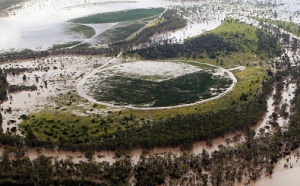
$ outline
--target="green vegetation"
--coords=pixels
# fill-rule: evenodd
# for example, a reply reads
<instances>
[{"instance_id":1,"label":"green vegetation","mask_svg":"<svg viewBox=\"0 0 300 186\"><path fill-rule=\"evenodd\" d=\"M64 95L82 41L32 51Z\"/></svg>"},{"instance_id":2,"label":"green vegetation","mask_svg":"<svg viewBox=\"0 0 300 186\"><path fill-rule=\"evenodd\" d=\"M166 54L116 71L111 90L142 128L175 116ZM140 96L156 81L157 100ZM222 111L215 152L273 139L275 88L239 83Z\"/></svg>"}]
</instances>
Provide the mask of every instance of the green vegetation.
<instances>
[{"instance_id":1,"label":"green vegetation","mask_svg":"<svg viewBox=\"0 0 300 186\"><path fill-rule=\"evenodd\" d=\"M47 112L30 116L20 126L25 133L28 141L39 143L51 147L58 144L60 148L72 150L89 150L130 148L137 147L150 148L156 146L176 146L185 143L191 143L198 140L209 140L213 138L229 132L238 130L247 131L251 125L256 123L266 110L266 104L265 100L271 87L269 83L264 83L263 92L252 97L251 101L247 101L252 96L242 93L238 101L245 104L231 103L228 109L210 112L181 115L156 121L151 121L148 117L142 118L136 116L132 114L127 116L126 112L113 113L109 113L106 118L101 116L91 117L82 117L64 113L60 114L56 113Z\"/></svg>"},{"instance_id":2,"label":"green vegetation","mask_svg":"<svg viewBox=\"0 0 300 186\"><path fill-rule=\"evenodd\" d=\"M86 38L90 38L94 36L95 34L95 30L91 27L85 25L79 24L73 24L70 26L71 27L67 29L71 32L73 32L78 33L86 37Z\"/></svg>"},{"instance_id":3,"label":"green vegetation","mask_svg":"<svg viewBox=\"0 0 300 186\"><path fill-rule=\"evenodd\" d=\"M0 105L3 101L7 100L7 90L9 85L7 81L5 72L1 69L0 70ZM0 132L1 134L3 130L2 129L2 116L0 112Z\"/></svg>"},{"instance_id":4,"label":"green vegetation","mask_svg":"<svg viewBox=\"0 0 300 186\"><path fill-rule=\"evenodd\" d=\"M199 37L192 38L185 41L184 44L170 44L166 41L164 45L155 46L148 48L130 52L131 54L135 53L146 59L164 59L182 57L192 58L194 59L199 58L203 58L204 55L208 55L211 59L215 59L220 56L229 55L235 52L241 52L247 54L251 53L253 55L255 54L260 56L261 58L268 57L280 56L282 52L279 42L276 38L266 32L236 20L228 18L219 27L212 31L199 36Z\"/></svg>"},{"instance_id":5,"label":"green vegetation","mask_svg":"<svg viewBox=\"0 0 300 186\"><path fill-rule=\"evenodd\" d=\"M26 133L30 132L37 137L39 141L54 143L60 143L64 144L65 142L80 143L91 140L96 137L109 133L115 132L117 130L117 126L113 122L113 120L109 117L105 118L97 117L78 116L65 112L54 112L46 110L43 112L26 117L26 119L20 126L21 130L26 132Z\"/></svg>"},{"instance_id":6,"label":"green vegetation","mask_svg":"<svg viewBox=\"0 0 300 186\"><path fill-rule=\"evenodd\" d=\"M130 161L128 158L124 159L120 159L111 165L107 162L98 163L96 164L89 162L81 162L78 164L73 163L71 158L67 158L66 160L60 160L50 157L40 156L32 161L28 158L22 158L22 150L16 149L7 149L2 154L0 162L0 178L0 185L94 185L128 185L129 177L132 170L132 166ZM10 162L9 157L10 153L13 153L18 157Z\"/></svg>"},{"instance_id":7,"label":"green vegetation","mask_svg":"<svg viewBox=\"0 0 300 186\"><path fill-rule=\"evenodd\" d=\"M103 13L75 19L71 20L71 22L76 23L94 23L96 24L105 23L120 22L129 21L141 19L157 15L163 12L164 10L164 8L152 8L150 9L136 9L124 11L115 12Z\"/></svg>"},{"instance_id":8,"label":"green vegetation","mask_svg":"<svg viewBox=\"0 0 300 186\"><path fill-rule=\"evenodd\" d=\"M149 105L149 107L166 107L194 103L200 100L204 100L213 97L211 90L211 87L215 89L214 93L220 94L221 93L232 84L232 80L217 76L213 77L212 73L215 69L209 69L204 71L200 71L167 80L157 82L146 79L128 77L121 74L116 74L113 76L103 79L102 77L109 72L102 72L98 74L100 78L98 79L92 93L94 98L97 100L107 102L115 102L116 105L131 105L137 107L145 107L145 105Z\"/></svg>"},{"instance_id":9,"label":"green vegetation","mask_svg":"<svg viewBox=\"0 0 300 186\"><path fill-rule=\"evenodd\" d=\"M123 110L120 112L108 112L108 116L96 115L92 117L82 116L76 116L72 114L60 111L54 112L47 110L39 114L34 114L30 116L19 127L26 132L32 131L36 139L46 146L52 147L55 144L59 143L62 148L81 149L86 149L86 143L89 141L95 141L102 136L113 135L122 131L131 130L129 131L142 130L144 126L148 127L165 118L173 118L177 115L183 117L187 115L195 115L192 117L202 117L209 113L213 113L230 108L231 107L239 108L239 106L247 106L257 98L262 83L267 73L263 67L253 65L240 72L236 72L235 75L238 79L238 83L233 91L227 94L223 97L217 100L210 101L202 104L188 107L170 109L141 111L142 110ZM62 103L57 103L59 107L68 109L68 107L73 107L77 104L75 95L67 95L61 98ZM103 109L96 105L90 108L90 111L101 109ZM241 99L242 95L247 95L247 99ZM79 112L85 112L85 110L79 110ZM82 126L86 126L84 132ZM97 146L87 148L98 148ZM232 113L228 113L229 118ZM194 126L199 129L199 125ZM256 107L262 108L260 105ZM204 128L200 128L200 130L204 130ZM186 130L193 130L191 128ZM170 121L170 127L172 126ZM74 143L78 143L73 146ZM102 146L101 148L106 148Z\"/></svg>"},{"instance_id":10,"label":"green vegetation","mask_svg":"<svg viewBox=\"0 0 300 186\"><path fill-rule=\"evenodd\" d=\"M244 105L253 100L260 89L261 84L267 74L266 70L262 67L253 65L255 66L247 67L244 71L234 73L238 81L238 82L234 90L225 95L224 97L197 105L185 107L176 108L172 109L154 110L150 110L146 112L143 112L135 110L125 110L121 112L125 115L133 115L139 118L148 118L149 116L154 120L161 120L162 118L175 117L177 114L182 115L212 112L216 112L219 110L227 109L229 107L234 104L239 105ZM240 101L240 97L243 93L248 95L247 100Z\"/></svg>"},{"instance_id":11,"label":"green vegetation","mask_svg":"<svg viewBox=\"0 0 300 186\"><path fill-rule=\"evenodd\" d=\"M0 103L1 103L5 100L7 99L7 93L8 83L6 77L6 76L3 71L4 70L0 69Z\"/></svg>"},{"instance_id":12,"label":"green vegetation","mask_svg":"<svg viewBox=\"0 0 300 186\"><path fill-rule=\"evenodd\" d=\"M11 93L19 92L24 91L33 91L37 90L37 87L34 85L29 86L21 85L22 86L18 85L9 85L8 88L8 92Z\"/></svg>"},{"instance_id":13,"label":"green vegetation","mask_svg":"<svg viewBox=\"0 0 300 186\"><path fill-rule=\"evenodd\" d=\"M168 110L159 110L141 111L128 109L121 112L109 112L108 117L103 117L95 118L95 124L93 124L91 118L81 124L77 125L73 122L67 124L77 126L79 128L72 132L73 138L69 134L62 136L61 131L65 131L64 126L52 130L46 129L49 120L53 123L59 122L56 118L50 120L47 115L42 117L38 120L34 120L33 116L21 125L24 131L26 136L30 136L43 144L54 145L58 145L64 149L117 149L138 147L149 148L156 146L175 146L185 144L184 146L189 146L189 144L198 140L208 140L226 133L240 130L245 131L249 130L250 126L256 123L266 110L266 96L271 92L271 77L267 77L267 71L262 60L270 56L257 51L261 45L265 45L274 40L269 34L259 31L255 28L235 20L229 19L222 24L223 29L218 28L216 33L211 33L186 41L191 51L196 52L195 60L228 67L244 65L248 67L242 72L235 72L238 82L235 89L220 99L208 102L203 104L190 107L177 108ZM272 55L277 55L281 51L276 40L275 44L269 45L275 48L265 49ZM165 55L169 55L173 53L164 49L170 47L165 45L155 47L156 52L158 48L164 50L160 54ZM238 33L228 30L231 24L235 27L240 29ZM239 35L230 43L227 39L233 35ZM80 126L85 123L87 129L84 134ZM30 131L33 125L39 131ZM253 46L249 44L248 40L253 41ZM153 49L144 50L145 54ZM180 57L184 58L184 54L182 51ZM211 57L213 53L216 57ZM47 118L45 122L42 118ZM232 34L226 34L227 31ZM247 39L243 42L243 38ZM39 127L37 123L41 123Z\"/></svg>"},{"instance_id":14,"label":"green vegetation","mask_svg":"<svg viewBox=\"0 0 300 186\"><path fill-rule=\"evenodd\" d=\"M275 56L279 56L282 52L279 42L275 37L260 29L258 29L252 26L230 18L226 18L220 27L218 27L210 32L209 33L215 34L219 36L224 39L228 43L233 45L237 48L239 52L247 53L251 53L258 54L260 57L265 55L270 58Z\"/></svg>"},{"instance_id":15,"label":"green vegetation","mask_svg":"<svg viewBox=\"0 0 300 186\"><path fill-rule=\"evenodd\" d=\"M292 22L276 20L268 19L264 18L250 17L253 19L258 20L258 21L267 23L275 25L282 29L292 33L297 36L300 37L300 25Z\"/></svg>"}]
</instances>

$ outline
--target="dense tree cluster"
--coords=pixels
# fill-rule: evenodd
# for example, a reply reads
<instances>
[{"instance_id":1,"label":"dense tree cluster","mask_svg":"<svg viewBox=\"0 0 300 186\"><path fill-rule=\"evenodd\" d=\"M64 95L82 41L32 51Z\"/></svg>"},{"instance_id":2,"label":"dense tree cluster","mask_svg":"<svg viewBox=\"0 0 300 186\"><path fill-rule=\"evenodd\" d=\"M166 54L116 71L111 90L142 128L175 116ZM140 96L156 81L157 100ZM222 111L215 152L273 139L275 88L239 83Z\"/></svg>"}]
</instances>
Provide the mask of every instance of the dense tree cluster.
<instances>
[{"instance_id":1,"label":"dense tree cluster","mask_svg":"<svg viewBox=\"0 0 300 186\"><path fill-rule=\"evenodd\" d=\"M132 170L132 166L129 159L119 159L114 164L110 165L106 162L99 163L81 162L77 164L73 163L71 158L64 160L58 160L51 157L41 156L31 161L28 157L22 157L23 151L19 152L12 148L10 149L6 149L2 154L0 164L0 185L128 185L128 181ZM10 154L15 156L15 159L11 161L9 159Z\"/></svg>"},{"instance_id":2,"label":"dense tree cluster","mask_svg":"<svg viewBox=\"0 0 300 186\"><path fill-rule=\"evenodd\" d=\"M256 34L258 38L257 47L257 51L258 55L260 53L266 54L269 58L276 56L280 56L282 52L281 45L280 47L279 42L277 38L269 34L266 34L266 32L261 30L257 29Z\"/></svg>"}]
</instances>

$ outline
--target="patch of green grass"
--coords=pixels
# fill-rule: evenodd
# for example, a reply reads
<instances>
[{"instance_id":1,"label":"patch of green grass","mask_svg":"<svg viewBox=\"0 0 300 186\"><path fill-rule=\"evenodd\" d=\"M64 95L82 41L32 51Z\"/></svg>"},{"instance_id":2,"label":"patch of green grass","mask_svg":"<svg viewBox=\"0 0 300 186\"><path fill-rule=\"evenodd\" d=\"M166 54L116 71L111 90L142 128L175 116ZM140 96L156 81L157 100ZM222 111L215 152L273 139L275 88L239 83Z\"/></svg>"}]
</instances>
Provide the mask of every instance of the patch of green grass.
<instances>
[{"instance_id":1,"label":"patch of green grass","mask_svg":"<svg viewBox=\"0 0 300 186\"><path fill-rule=\"evenodd\" d=\"M244 51L242 52L255 52L257 51L257 47L256 42L257 44L258 40L256 33L257 29L254 27L250 25L241 23L241 22L231 18L228 18L224 20L224 21L220 26L213 30L205 33L206 34L210 33L215 34L219 36L227 42L230 43L239 48L239 50L243 49Z\"/></svg>"},{"instance_id":2,"label":"patch of green grass","mask_svg":"<svg viewBox=\"0 0 300 186\"><path fill-rule=\"evenodd\" d=\"M226 18L221 25L214 30L186 40L183 44L168 44L150 47L128 52L129 55L139 54L143 58L148 60L161 59L187 58L191 58L195 60L198 58L202 59L206 54L212 59L216 59L219 57L223 57L231 55L233 53L243 53L249 56L249 54L256 55L260 58L273 58L281 55L283 50L277 38L266 32L260 29L258 29L252 26L231 18ZM222 62L220 65L223 66Z\"/></svg>"},{"instance_id":3,"label":"patch of green grass","mask_svg":"<svg viewBox=\"0 0 300 186\"><path fill-rule=\"evenodd\" d=\"M95 34L95 30L91 27L85 25L77 24L72 24L70 28L67 29L71 32L72 32L84 35L84 37L89 38L93 37Z\"/></svg>"},{"instance_id":4,"label":"patch of green grass","mask_svg":"<svg viewBox=\"0 0 300 186\"><path fill-rule=\"evenodd\" d=\"M153 8L149 9L137 9L122 11L116 12L112 12L97 14L80 18L70 20L72 21L70 22L77 23L96 23L100 24L101 23L105 23L120 22L136 20L145 18L157 15L161 13L166 9L163 8Z\"/></svg>"},{"instance_id":5,"label":"patch of green grass","mask_svg":"<svg viewBox=\"0 0 300 186\"><path fill-rule=\"evenodd\" d=\"M282 29L292 33L297 36L299 37L300 35L300 25L292 22L276 20L268 19L264 18L252 17L250 18L263 22L275 25Z\"/></svg>"},{"instance_id":6,"label":"patch of green grass","mask_svg":"<svg viewBox=\"0 0 300 186\"><path fill-rule=\"evenodd\" d=\"M81 116L69 113L70 112L54 111L47 110L31 115L19 125L21 131L25 133L30 129L36 137L37 137L39 141L45 141L50 140L51 142L58 143L63 140L71 142L82 141L86 140L91 139L100 135L114 133L117 129L121 129L120 125L115 123L114 119L110 117L105 118L98 116Z\"/></svg>"}]
</instances>

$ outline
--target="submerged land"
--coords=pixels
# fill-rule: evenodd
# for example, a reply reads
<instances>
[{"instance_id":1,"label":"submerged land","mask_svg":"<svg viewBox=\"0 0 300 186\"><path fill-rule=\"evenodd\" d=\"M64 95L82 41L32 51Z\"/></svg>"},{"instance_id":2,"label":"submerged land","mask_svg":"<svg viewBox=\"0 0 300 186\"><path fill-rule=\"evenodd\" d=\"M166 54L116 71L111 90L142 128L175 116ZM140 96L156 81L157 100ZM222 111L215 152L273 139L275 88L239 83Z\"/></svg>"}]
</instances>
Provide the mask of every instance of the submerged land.
<instances>
[{"instance_id":1,"label":"submerged land","mask_svg":"<svg viewBox=\"0 0 300 186\"><path fill-rule=\"evenodd\" d=\"M6 25L0 31L4 37L0 37L0 68L1 132L0 185L176 185L280 185L283 178L290 177L289 185L297 185L300 181L294 176L299 170L299 121L299 42L299 2L291 0L287 2L265 1L221 1L124 1L68 0L61 2L50 0L0 1L1 9L0 27Z\"/></svg>"}]
</instances>

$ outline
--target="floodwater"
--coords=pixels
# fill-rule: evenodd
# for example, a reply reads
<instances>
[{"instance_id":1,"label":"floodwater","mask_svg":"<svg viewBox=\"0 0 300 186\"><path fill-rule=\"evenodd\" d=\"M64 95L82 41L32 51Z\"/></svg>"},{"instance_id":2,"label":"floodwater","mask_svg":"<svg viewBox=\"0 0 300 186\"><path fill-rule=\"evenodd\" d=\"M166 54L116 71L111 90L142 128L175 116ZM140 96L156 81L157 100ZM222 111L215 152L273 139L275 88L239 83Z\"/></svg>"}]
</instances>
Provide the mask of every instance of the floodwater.
<instances>
[{"instance_id":1,"label":"floodwater","mask_svg":"<svg viewBox=\"0 0 300 186\"><path fill-rule=\"evenodd\" d=\"M264 177L258 180L252 184L250 185L261 186L267 186L265 185L274 186L282 186L286 185L293 186L299 186L300 180L299 174L300 172L300 162L299 151L294 151L290 156L280 160L275 166L274 171L274 173L270 176ZM287 166L285 168L284 164L285 165Z\"/></svg>"},{"instance_id":2,"label":"floodwater","mask_svg":"<svg viewBox=\"0 0 300 186\"><path fill-rule=\"evenodd\" d=\"M261 179L253 184L253 185L258 186L267 186L265 185L274 186L282 186L286 185L291 186L299 186L300 182L300 178L299 175L300 171L300 167L295 167L295 168L284 170L279 172L275 172L272 176Z\"/></svg>"},{"instance_id":3,"label":"floodwater","mask_svg":"<svg viewBox=\"0 0 300 186\"><path fill-rule=\"evenodd\" d=\"M116 6L116 2L89 0L90 1L80 0L75 1L73 0L60 1L50 0L43 1L34 1L25 3L24 8L15 11L10 17L0 18L0 50L18 49L29 48L35 50L43 50L53 46L53 44L62 44L74 41L84 41L88 39L83 36L78 34L73 34L71 35L66 32L66 28L69 25L68 20L93 14L100 13L118 11L131 9L157 7L162 6L159 4L154 2L154 3L135 1L118 1ZM97 34L100 34L113 26L113 24L108 26L107 25L93 26ZM88 5L84 3L89 2Z\"/></svg>"}]
</instances>

